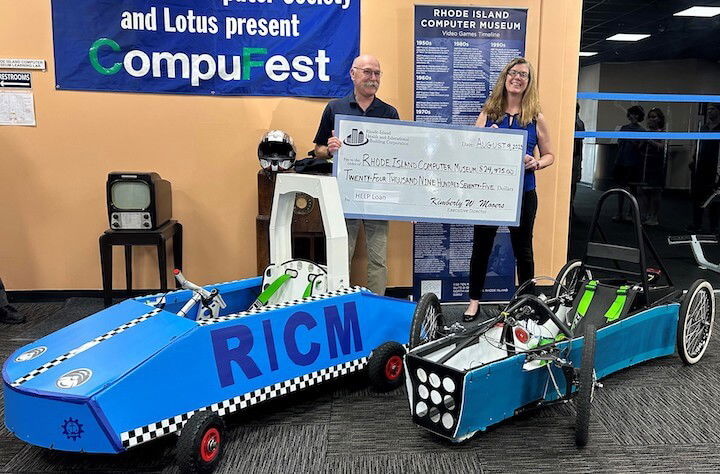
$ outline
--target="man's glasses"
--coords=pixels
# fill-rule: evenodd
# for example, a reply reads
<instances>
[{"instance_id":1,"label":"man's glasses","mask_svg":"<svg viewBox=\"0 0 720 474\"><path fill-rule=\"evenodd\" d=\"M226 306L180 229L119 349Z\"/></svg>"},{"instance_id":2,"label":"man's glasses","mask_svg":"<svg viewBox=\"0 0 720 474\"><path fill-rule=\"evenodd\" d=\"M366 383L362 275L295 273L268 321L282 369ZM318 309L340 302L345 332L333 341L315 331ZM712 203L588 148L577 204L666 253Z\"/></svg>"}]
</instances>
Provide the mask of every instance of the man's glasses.
<instances>
[{"instance_id":1,"label":"man's glasses","mask_svg":"<svg viewBox=\"0 0 720 474\"><path fill-rule=\"evenodd\" d=\"M361 71L366 77L371 77L375 76L375 77L379 78L382 76L382 72L370 69L368 69L357 67L353 67L353 69L357 69Z\"/></svg>"},{"instance_id":2,"label":"man's glasses","mask_svg":"<svg viewBox=\"0 0 720 474\"><path fill-rule=\"evenodd\" d=\"M529 73L524 71L520 71L510 69L507 74L511 77L513 77L513 78L517 76L523 79L527 79L529 77Z\"/></svg>"}]
</instances>

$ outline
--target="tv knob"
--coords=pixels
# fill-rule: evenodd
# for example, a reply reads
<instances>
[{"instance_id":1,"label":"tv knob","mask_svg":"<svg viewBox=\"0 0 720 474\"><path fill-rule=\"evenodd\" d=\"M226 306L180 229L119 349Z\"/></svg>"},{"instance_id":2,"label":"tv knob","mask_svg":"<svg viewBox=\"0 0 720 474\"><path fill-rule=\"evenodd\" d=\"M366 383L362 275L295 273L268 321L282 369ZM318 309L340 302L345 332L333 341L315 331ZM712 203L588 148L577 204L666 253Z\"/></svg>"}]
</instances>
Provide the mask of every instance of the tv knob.
<instances>
[{"instance_id":1,"label":"tv knob","mask_svg":"<svg viewBox=\"0 0 720 474\"><path fill-rule=\"evenodd\" d=\"M145 222L144 221L143 226L147 228L150 227L150 223L149 222Z\"/></svg>"},{"instance_id":2,"label":"tv knob","mask_svg":"<svg viewBox=\"0 0 720 474\"><path fill-rule=\"evenodd\" d=\"M112 218L115 220L117 220L119 216L117 215L119 214L114 213L113 215L112 213Z\"/></svg>"},{"instance_id":3,"label":"tv knob","mask_svg":"<svg viewBox=\"0 0 720 474\"><path fill-rule=\"evenodd\" d=\"M144 214L143 217L145 219L150 219L150 215L148 214Z\"/></svg>"},{"instance_id":4,"label":"tv knob","mask_svg":"<svg viewBox=\"0 0 720 474\"><path fill-rule=\"evenodd\" d=\"M112 227L116 228L120 226L121 225L117 222L113 222L112 225Z\"/></svg>"}]
</instances>

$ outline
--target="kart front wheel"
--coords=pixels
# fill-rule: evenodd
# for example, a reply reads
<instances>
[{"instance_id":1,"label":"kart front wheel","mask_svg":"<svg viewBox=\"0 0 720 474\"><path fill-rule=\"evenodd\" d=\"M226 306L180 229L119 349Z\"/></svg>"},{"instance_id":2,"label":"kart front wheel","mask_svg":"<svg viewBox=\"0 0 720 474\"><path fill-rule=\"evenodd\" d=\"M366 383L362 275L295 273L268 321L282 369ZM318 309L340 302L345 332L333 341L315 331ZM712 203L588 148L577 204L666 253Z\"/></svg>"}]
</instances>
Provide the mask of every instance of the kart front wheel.
<instances>
[{"instance_id":1,"label":"kart front wheel","mask_svg":"<svg viewBox=\"0 0 720 474\"><path fill-rule=\"evenodd\" d=\"M440 334L440 329L443 324L443 318L439 301L437 297L434 293L425 293L421 298L418 303L414 312L411 327L409 341L409 348L412 349L420 345L438 338Z\"/></svg>"},{"instance_id":2,"label":"kart front wheel","mask_svg":"<svg viewBox=\"0 0 720 474\"><path fill-rule=\"evenodd\" d=\"M581 275L579 270L582 262L576 259L568 262L562 267L558 274L552 290L552 296L556 298L564 291L568 291L571 297L575 297L579 289L579 284L584 280L592 280L592 273L586 268L583 275Z\"/></svg>"},{"instance_id":3,"label":"kart front wheel","mask_svg":"<svg viewBox=\"0 0 720 474\"><path fill-rule=\"evenodd\" d=\"M714 321L715 305L713 288L707 281L699 279L694 282L683 298L680 306L677 333L677 341L678 353L682 361L687 365L692 365L698 362L703 356L708 346Z\"/></svg>"},{"instance_id":4,"label":"kart front wheel","mask_svg":"<svg viewBox=\"0 0 720 474\"><path fill-rule=\"evenodd\" d=\"M183 427L176 447L178 464L181 473L201 473L205 474L213 472L217 466L223 453L224 422L218 415L206 410L195 413Z\"/></svg>"},{"instance_id":5,"label":"kart front wheel","mask_svg":"<svg viewBox=\"0 0 720 474\"><path fill-rule=\"evenodd\" d=\"M373 351L368 361L368 374L372 388L380 392L385 392L393 390L399 387L403 383L404 357L406 350L400 343L390 341L382 344Z\"/></svg>"},{"instance_id":6,"label":"kart front wheel","mask_svg":"<svg viewBox=\"0 0 720 474\"><path fill-rule=\"evenodd\" d=\"M583 351L579 377L579 388L575 399L576 413L575 441L578 447L583 447L587 445L589 434L589 425L596 378L594 366L596 339L596 328L592 325L588 325L585 330Z\"/></svg>"}]
</instances>

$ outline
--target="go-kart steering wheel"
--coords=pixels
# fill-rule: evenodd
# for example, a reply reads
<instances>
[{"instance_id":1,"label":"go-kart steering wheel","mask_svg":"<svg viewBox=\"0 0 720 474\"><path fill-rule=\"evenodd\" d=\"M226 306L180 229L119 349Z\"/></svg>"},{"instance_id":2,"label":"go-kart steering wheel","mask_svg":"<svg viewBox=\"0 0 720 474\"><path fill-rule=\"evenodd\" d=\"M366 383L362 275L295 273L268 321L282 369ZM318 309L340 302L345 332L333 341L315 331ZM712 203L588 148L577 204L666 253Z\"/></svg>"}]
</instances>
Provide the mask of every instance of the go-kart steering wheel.
<instances>
[{"instance_id":1,"label":"go-kart steering wheel","mask_svg":"<svg viewBox=\"0 0 720 474\"><path fill-rule=\"evenodd\" d=\"M565 322L558 317L547 304L535 295L525 294L514 298L515 301L511 301L503 312L511 315L516 312L525 305L530 305L534 309L543 313L539 316L546 316L553 321L553 322L568 339L572 338L572 332Z\"/></svg>"}]
</instances>

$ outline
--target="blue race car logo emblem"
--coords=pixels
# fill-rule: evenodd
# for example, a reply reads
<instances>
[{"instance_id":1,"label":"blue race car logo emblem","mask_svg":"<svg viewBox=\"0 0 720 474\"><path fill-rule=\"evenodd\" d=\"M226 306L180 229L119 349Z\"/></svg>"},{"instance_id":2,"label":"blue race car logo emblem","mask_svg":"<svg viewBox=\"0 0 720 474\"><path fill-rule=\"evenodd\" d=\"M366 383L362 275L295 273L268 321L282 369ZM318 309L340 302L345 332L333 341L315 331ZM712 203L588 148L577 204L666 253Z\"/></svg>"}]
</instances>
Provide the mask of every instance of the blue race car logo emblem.
<instances>
[{"instance_id":1,"label":"blue race car logo emblem","mask_svg":"<svg viewBox=\"0 0 720 474\"><path fill-rule=\"evenodd\" d=\"M66 420L62 426L63 434L69 439L75 441L83 435L84 431L82 428L83 425L79 423L79 419L74 419L71 417Z\"/></svg>"},{"instance_id":2,"label":"blue race car logo emblem","mask_svg":"<svg viewBox=\"0 0 720 474\"><path fill-rule=\"evenodd\" d=\"M47 351L47 347L43 346L38 347L34 348L27 351L18 356L15 360L15 362L23 362L31 360L36 358Z\"/></svg>"},{"instance_id":3,"label":"blue race car logo emblem","mask_svg":"<svg viewBox=\"0 0 720 474\"><path fill-rule=\"evenodd\" d=\"M85 368L76 369L67 373L63 375L57 380L56 385L58 388L65 389L69 389L77 387L83 384L89 380L92 375L92 370Z\"/></svg>"}]
</instances>

